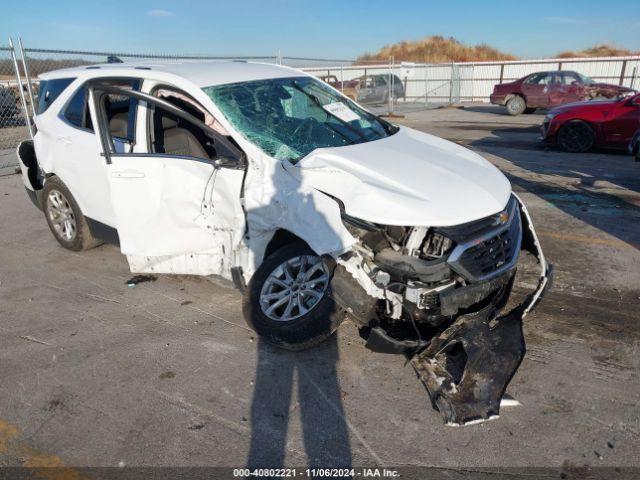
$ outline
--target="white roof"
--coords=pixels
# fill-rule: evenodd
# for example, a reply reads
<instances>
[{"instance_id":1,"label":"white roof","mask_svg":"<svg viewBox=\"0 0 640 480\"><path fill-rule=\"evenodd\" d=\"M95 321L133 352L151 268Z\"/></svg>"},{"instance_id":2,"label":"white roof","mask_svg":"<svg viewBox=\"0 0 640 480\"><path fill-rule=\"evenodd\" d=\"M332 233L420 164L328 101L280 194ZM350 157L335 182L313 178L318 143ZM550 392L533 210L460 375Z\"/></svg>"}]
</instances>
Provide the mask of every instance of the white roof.
<instances>
[{"instance_id":1,"label":"white roof","mask_svg":"<svg viewBox=\"0 0 640 480\"><path fill-rule=\"evenodd\" d=\"M163 72L185 78L200 87L248 81L306 75L298 70L288 67L271 64L240 61L177 61L173 62L159 61L148 61L137 63L121 63L89 65L57 70L40 74L39 78L44 80L74 76L81 76L90 77L99 72L98 76L111 75L121 75L145 77L144 71Z\"/></svg>"}]
</instances>

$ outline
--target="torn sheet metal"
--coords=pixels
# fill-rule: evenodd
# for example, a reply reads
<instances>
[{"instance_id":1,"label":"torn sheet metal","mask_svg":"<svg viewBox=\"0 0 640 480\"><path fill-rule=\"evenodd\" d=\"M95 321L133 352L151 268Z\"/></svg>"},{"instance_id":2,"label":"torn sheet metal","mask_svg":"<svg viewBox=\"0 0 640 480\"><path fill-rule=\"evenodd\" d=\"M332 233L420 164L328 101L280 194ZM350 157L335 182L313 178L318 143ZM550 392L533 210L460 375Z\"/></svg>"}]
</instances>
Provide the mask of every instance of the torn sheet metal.
<instances>
[{"instance_id":1,"label":"torn sheet metal","mask_svg":"<svg viewBox=\"0 0 640 480\"><path fill-rule=\"evenodd\" d=\"M340 257L336 260L339 266L343 267L357 282L367 295L376 299L386 300L389 304L391 311L390 317L396 319L400 318L402 309L402 295L390 291L375 284L373 277L375 273L365 261L360 253L354 250L348 255ZM333 291L337 292L338 288Z\"/></svg>"},{"instance_id":2,"label":"torn sheet metal","mask_svg":"<svg viewBox=\"0 0 640 480\"><path fill-rule=\"evenodd\" d=\"M490 305L478 312L459 317L453 325L431 341L429 347L417 356L412 363L429 394L433 405L443 416L447 425L463 425L480 420L488 420L499 415L500 402L507 385L520 364L525 352L525 345L522 329L523 305L505 315L497 318L492 318L495 307Z\"/></svg>"},{"instance_id":3,"label":"torn sheet metal","mask_svg":"<svg viewBox=\"0 0 640 480\"><path fill-rule=\"evenodd\" d=\"M481 422L497 417L505 390L519 366L526 351L522 327L523 318L536 304L551 284L552 268L546 261L527 211L518 198L524 229L522 248L530 251L537 257L541 273L537 288L520 304L504 315L495 316L508 298L513 281L496 295L494 301L476 313L463 315L438 336L433 338L428 347L411 360L413 366L428 392L433 406L441 413L447 425L458 426Z\"/></svg>"}]
</instances>

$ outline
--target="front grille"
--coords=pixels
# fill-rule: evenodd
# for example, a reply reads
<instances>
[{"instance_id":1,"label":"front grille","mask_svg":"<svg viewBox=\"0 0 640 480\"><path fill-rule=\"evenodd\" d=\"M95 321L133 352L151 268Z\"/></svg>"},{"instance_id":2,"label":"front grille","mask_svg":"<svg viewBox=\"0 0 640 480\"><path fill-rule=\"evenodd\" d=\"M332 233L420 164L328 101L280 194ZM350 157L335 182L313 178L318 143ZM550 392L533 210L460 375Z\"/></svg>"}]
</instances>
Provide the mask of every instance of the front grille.
<instances>
[{"instance_id":1,"label":"front grille","mask_svg":"<svg viewBox=\"0 0 640 480\"><path fill-rule=\"evenodd\" d=\"M507 224L483 235L458 246L452 252L448 262L454 270L461 274L468 280L473 281L485 280L512 267L517 260L521 244L522 235L520 213L514 201L508 208L509 219Z\"/></svg>"},{"instance_id":2,"label":"front grille","mask_svg":"<svg viewBox=\"0 0 640 480\"><path fill-rule=\"evenodd\" d=\"M499 270L504 266L510 264L514 258L518 254L520 231L520 222L519 216L510 223L509 228L486 240L464 251L459 260L459 264L474 277L479 278L488 276Z\"/></svg>"}]
</instances>

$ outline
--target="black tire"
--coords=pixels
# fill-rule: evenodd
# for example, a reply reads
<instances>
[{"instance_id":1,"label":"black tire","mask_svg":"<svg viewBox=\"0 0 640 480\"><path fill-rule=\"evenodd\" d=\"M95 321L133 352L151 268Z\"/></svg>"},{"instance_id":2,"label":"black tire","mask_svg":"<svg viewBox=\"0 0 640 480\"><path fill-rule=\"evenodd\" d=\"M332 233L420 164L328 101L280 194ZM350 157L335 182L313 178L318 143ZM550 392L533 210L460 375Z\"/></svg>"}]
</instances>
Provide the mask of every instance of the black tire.
<instances>
[{"instance_id":1,"label":"black tire","mask_svg":"<svg viewBox=\"0 0 640 480\"><path fill-rule=\"evenodd\" d=\"M506 109L509 115L516 116L521 114L525 112L527 107L526 106L526 102L524 98L518 95L514 95L506 104Z\"/></svg>"},{"instance_id":2,"label":"black tire","mask_svg":"<svg viewBox=\"0 0 640 480\"><path fill-rule=\"evenodd\" d=\"M332 335L347 315L334 302L331 292L331 280L334 268L325 267L328 275L327 285L323 295L309 310L306 314L287 321L280 321L270 318L265 312L261 303L261 295L266 282L279 268L289 261L294 262L302 256L318 257L304 242L296 242L284 246L266 258L254 274L243 296L243 314L249 326L268 342L280 348L297 351L313 347L319 344Z\"/></svg>"},{"instance_id":3,"label":"black tire","mask_svg":"<svg viewBox=\"0 0 640 480\"><path fill-rule=\"evenodd\" d=\"M534 113L537 109L535 108L526 108L523 113L526 114L530 114Z\"/></svg>"},{"instance_id":4,"label":"black tire","mask_svg":"<svg viewBox=\"0 0 640 480\"><path fill-rule=\"evenodd\" d=\"M563 125L560 129L557 135L557 142L560 148L567 152L576 153L582 153L591 149L595 142L595 135L592 128L585 122L581 120L571 120Z\"/></svg>"},{"instance_id":5,"label":"black tire","mask_svg":"<svg viewBox=\"0 0 640 480\"><path fill-rule=\"evenodd\" d=\"M53 235L60 244L65 248L74 251L80 251L89 249L98 246L101 242L94 238L90 231L86 220L72 194L63 182L56 176L52 176L47 179L44 185L42 199L43 210L48 225ZM55 212L60 210L60 208L56 209L54 203L56 201L61 202L67 217L71 222L72 228L68 228L60 227Z\"/></svg>"}]
</instances>

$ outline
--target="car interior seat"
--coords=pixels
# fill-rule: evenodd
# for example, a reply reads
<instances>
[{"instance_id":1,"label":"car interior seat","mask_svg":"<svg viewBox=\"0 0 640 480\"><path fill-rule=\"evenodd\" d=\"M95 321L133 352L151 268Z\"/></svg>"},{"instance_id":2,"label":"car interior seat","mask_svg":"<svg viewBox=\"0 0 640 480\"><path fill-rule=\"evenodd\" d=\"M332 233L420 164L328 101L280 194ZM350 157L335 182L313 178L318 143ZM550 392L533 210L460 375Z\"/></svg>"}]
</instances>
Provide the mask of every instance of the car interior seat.
<instances>
[{"instance_id":1,"label":"car interior seat","mask_svg":"<svg viewBox=\"0 0 640 480\"><path fill-rule=\"evenodd\" d=\"M162 125L164 140L164 153L168 154L189 156L203 158L210 158L203 146L189 130L179 127L178 121L168 117L162 117Z\"/></svg>"}]
</instances>

